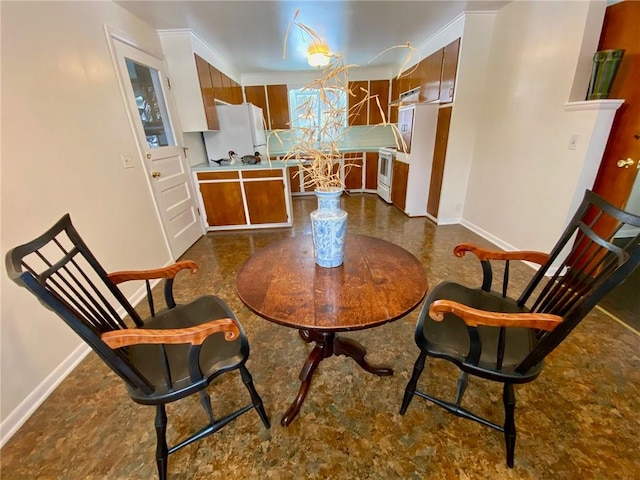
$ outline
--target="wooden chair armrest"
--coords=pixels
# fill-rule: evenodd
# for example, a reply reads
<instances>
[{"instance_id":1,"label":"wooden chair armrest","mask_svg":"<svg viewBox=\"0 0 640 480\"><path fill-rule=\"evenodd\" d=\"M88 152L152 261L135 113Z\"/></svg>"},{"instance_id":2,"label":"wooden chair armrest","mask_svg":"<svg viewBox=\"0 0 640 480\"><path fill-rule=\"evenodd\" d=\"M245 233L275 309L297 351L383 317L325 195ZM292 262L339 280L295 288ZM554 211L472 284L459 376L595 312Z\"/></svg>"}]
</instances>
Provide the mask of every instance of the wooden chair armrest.
<instances>
[{"instance_id":1,"label":"wooden chair armrest","mask_svg":"<svg viewBox=\"0 0 640 480\"><path fill-rule=\"evenodd\" d=\"M115 349L136 344L184 344L189 343L193 345L201 345L207 337L215 333L224 332L226 341L233 341L239 337L240 331L235 321L230 318L223 318L210 321L193 327L174 329L144 329L136 328L119 330L106 332L101 335L101 338L110 348Z\"/></svg>"},{"instance_id":2,"label":"wooden chair armrest","mask_svg":"<svg viewBox=\"0 0 640 480\"><path fill-rule=\"evenodd\" d=\"M429 308L429 316L436 321L442 321L445 313L451 313L459 317L469 326L476 327L480 325L499 327L515 327L539 329L547 331L553 330L563 319L559 316L550 314L528 313L503 313L486 311L467 306L454 301L440 299L433 302Z\"/></svg>"},{"instance_id":3,"label":"wooden chair armrest","mask_svg":"<svg viewBox=\"0 0 640 480\"><path fill-rule=\"evenodd\" d=\"M489 250L481 248L471 244L460 244L454 248L454 254L458 257L463 257L467 251L476 255L479 260L520 260L532 262L541 265L543 265L547 263L550 257L548 254L542 252L530 251L514 251L510 252Z\"/></svg>"},{"instance_id":4,"label":"wooden chair armrest","mask_svg":"<svg viewBox=\"0 0 640 480\"><path fill-rule=\"evenodd\" d=\"M178 272L184 269L190 269L193 274L199 269L196 263L192 261L181 261L167 267L149 270L133 271L120 271L107 274L110 281L116 284L131 280L142 280L162 278L174 278Z\"/></svg>"}]
</instances>

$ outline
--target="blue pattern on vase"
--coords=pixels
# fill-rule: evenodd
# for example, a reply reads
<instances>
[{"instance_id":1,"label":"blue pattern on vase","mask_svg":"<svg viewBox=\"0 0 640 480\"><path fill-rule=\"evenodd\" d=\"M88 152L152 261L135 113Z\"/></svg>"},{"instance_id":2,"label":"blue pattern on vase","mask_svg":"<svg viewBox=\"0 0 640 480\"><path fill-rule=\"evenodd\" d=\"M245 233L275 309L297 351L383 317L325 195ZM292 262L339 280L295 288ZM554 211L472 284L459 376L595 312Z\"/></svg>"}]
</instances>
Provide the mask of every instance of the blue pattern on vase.
<instances>
[{"instance_id":1,"label":"blue pattern on vase","mask_svg":"<svg viewBox=\"0 0 640 480\"><path fill-rule=\"evenodd\" d=\"M328 268L340 266L343 262L344 248L347 226L347 212L340 208L340 198L342 193L342 189L337 189L334 191L314 191L318 200L318 209L310 213L312 232L312 236L314 247L315 261L319 266Z\"/></svg>"}]
</instances>

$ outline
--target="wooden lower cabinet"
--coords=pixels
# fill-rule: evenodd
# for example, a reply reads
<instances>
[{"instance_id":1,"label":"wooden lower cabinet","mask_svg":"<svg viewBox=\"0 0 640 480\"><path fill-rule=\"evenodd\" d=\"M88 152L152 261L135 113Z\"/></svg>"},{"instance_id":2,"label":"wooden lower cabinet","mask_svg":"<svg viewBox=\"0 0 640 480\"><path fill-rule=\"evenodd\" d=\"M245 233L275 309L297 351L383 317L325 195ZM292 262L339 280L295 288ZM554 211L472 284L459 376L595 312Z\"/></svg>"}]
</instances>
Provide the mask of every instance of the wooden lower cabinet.
<instances>
[{"instance_id":1,"label":"wooden lower cabinet","mask_svg":"<svg viewBox=\"0 0 640 480\"><path fill-rule=\"evenodd\" d=\"M252 225L259 224L269 224L286 223L288 219L285 197L283 193L286 190L282 179L278 180L269 180L249 182L244 182L244 187L249 218Z\"/></svg>"},{"instance_id":2,"label":"wooden lower cabinet","mask_svg":"<svg viewBox=\"0 0 640 480\"><path fill-rule=\"evenodd\" d=\"M249 220L252 225L265 224L278 224L288 222L287 201L288 194L283 169L261 169L259 170L247 170L241 171Z\"/></svg>"},{"instance_id":3,"label":"wooden lower cabinet","mask_svg":"<svg viewBox=\"0 0 640 480\"><path fill-rule=\"evenodd\" d=\"M301 179L299 173L298 175L299 170L299 166L291 166L287 168L290 181L290 185L291 193L297 193L301 192Z\"/></svg>"},{"instance_id":4,"label":"wooden lower cabinet","mask_svg":"<svg viewBox=\"0 0 640 480\"><path fill-rule=\"evenodd\" d=\"M365 189L368 190L377 191L378 183L378 152L366 152L365 157Z\"/></svg>"},{"instance_id":5,"label":"wooden lower cabinet","mask_svg":"<svg viewBox=\"0 0 640 480\"><path fill-rule=\"evenodd\" d=\"M393 162L393 171L392 178L391 197L392 203L397 207L404 212L406 208L407 185L409 173L409 164L397 160Z\"/></svg>"},{"instance_id":6,"label":"wooden lower cabinet","mask_svg":"<svg viewBox=\"0 0 640 480\"><path fill-rule=\"evenodd\" d=\"M363 187L363 166L364 162L362 158L344 158L344 182L345 190L361 190Z\"/></svg>"},{"instance_id":7,"label":"wooden lower cabinet","mask_svg":"<svg viewBox=\"0 0 640 480\"><path fill-rule=\"evenodd\" d=\"M218 183L200 183L200 193L202 197L206 216L207 224L211 227L234 225L247 225L240 182L220 182Z\"/></svg>"},{"instance_id":8,"label":"wooden lower cabinet","mask_svg":"<svg viewBox=\"0 0 640 480\"><path fill-rule=\"evenodd\" d=\"M357 193L377 193L378 161L378 150L366 152L348 152L344 154L342 159L334 164L334 173L339 171L346 191ZM301 168L297 165L292 165L287 167L290 184L291 193L296 196L313 194L314 190L314 185L310 183L307 173L299 173Z\"/></svg>"},{"instance_id":9,"label":"wooden lower cabinet","mask_svg":"<svg viewBox=\"0 0 640 480\"><path fill-rule=\"evenodd\" d=\"M242 228L254 228L282 226L291 226L290 213L290 197L287 180L284 169L257 169L197 172L195 176L198 185L201 204L204 209L208 230L226 230Z\"/></svg>"}]
</instances>

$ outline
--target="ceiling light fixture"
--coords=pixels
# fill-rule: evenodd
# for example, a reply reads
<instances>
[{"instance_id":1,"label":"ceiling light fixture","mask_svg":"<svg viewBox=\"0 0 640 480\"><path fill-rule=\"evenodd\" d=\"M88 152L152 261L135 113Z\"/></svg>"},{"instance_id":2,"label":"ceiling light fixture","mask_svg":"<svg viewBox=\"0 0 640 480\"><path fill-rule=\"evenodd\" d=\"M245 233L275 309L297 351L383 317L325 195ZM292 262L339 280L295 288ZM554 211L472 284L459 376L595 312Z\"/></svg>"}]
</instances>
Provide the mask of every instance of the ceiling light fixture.
<instances>
[{"instance_id":1,"label":"ceiling light fixture","mask_svg":"<svg viewBox=\"0 0 640 480\"><path fill-rule=\"evenodd\" d=\"M323 67L329 64L330 60L329 50L327 45L321 42L314 42L308 47L307 54L307 60L309 65L313 67Z\"/></svg>"}]
</instances>

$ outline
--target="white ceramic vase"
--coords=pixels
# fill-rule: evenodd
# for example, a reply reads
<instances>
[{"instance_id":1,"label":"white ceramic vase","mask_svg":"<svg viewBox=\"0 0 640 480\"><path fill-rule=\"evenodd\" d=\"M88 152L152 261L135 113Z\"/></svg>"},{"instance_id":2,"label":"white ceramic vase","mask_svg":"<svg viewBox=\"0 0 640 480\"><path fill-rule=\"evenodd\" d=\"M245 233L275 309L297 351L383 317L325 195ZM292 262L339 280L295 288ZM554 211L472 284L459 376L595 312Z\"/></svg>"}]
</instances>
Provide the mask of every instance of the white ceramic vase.
<instances>
[{"instance_id":1,"label":"white ceramic vase","mask_svg":"<svg viewBox=\"0 0 640 480\"><path fill-rule=\"evenodd\" d=\"M347 225L348 213L340 208L340 198L343 191L340 187L329 191L322 191L316 190L315 194L318 200L318 209L310 213L315 259L317 265L328 268L341 266L343 262Z\"/></svg>"}]
</instances>

